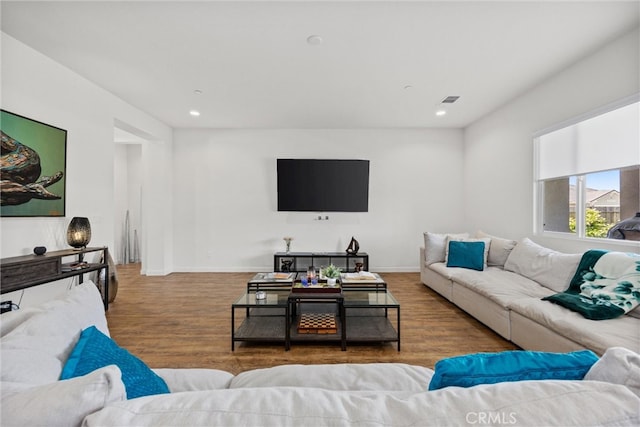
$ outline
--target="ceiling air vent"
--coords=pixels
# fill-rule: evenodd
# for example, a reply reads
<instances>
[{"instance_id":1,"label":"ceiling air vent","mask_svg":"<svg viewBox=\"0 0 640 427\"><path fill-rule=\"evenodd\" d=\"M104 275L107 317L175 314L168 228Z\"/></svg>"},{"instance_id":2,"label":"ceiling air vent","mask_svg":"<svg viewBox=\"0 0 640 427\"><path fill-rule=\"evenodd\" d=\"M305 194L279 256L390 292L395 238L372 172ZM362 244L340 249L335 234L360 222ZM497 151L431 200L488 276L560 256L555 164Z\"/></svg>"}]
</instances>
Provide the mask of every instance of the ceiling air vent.
<instances>
[{"instance_id":1,"label":"ceiling air vent","mask_svg":"<svg viewBox=\"0 0 640 427\"><path fill-rule=\"evenodd\" d=\"M446 104L451 104L456 102L460 97L461 96L447 96L446 98L441 101L441 103Z\"/></svg>"}]
</instances>

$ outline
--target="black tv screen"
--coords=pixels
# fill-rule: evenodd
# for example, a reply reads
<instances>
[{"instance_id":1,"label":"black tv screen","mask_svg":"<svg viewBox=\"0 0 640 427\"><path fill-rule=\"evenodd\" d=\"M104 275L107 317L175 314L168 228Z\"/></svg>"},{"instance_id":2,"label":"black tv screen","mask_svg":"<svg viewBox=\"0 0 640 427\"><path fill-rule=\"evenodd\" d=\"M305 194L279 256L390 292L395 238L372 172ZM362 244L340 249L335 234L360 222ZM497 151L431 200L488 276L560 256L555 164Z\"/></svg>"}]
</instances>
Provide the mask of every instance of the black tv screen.
<instances>
[{"instance_id":1,"label":"black tv screen","mask_svg":"<svg viewBox=\"0 0 640 427\"><path fill-rule=\"evenodd\" d=\"M369 160L317 159L277 159L277 173L278 211L346 212L368 212L369 177Z\"/></svg>"}]
</instances>

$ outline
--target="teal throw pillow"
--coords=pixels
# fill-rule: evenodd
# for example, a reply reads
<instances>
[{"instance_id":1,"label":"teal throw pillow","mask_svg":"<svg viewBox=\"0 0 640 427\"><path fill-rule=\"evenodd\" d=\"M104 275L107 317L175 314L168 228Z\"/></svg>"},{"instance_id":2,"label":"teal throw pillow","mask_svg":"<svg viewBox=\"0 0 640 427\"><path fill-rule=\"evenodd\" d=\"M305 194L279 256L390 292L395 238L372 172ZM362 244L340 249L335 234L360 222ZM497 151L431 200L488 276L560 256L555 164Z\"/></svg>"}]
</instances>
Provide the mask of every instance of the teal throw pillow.
<instances>
[{"instance_id":1,"label":"teal throw pillow","mask_svg":"<svg viewBox=\"0 0 640 427\"><path fill-rule=\"evenodd\" d=\"M116 365L120 368L128 399L149 395L167 393L171 392L164 380L152 371L144 362L116 344L112 339L101 332L94 325L83 330L78 341L64 367L60 379L62 380L82 376L92 372L97 369L110 365Z\"/></svg>"},{"instance_id":2,"label":"teal throw pillow","mask_svg":"<svg viewBox=\"0 0 640 427\"><path fill-rule=\"evenodd\" d=\"M481 384L490 384L513 381L554 379L559 380L582 380L593 364L598 360L598 356L590 350L584 350L567 353L555 353L528 351L510 351L495 353L479 353L443 359L437 362L435 366L435 372L429 385L429 390L435 390L450 386L469 387Z\"/></svg>"},{"instance_id":3,"label":"teal throw pillow","mask_svg":"<svg viewBox=\"0 0 640 427\"><path fill-rule=\"evenodd\" d=\"M447 267L459 267L481 271L484 269L484 255L485 243L480 241L476 242L450 240L449 243L449 247L447 261Z\"/></svg>"}]
</instances>

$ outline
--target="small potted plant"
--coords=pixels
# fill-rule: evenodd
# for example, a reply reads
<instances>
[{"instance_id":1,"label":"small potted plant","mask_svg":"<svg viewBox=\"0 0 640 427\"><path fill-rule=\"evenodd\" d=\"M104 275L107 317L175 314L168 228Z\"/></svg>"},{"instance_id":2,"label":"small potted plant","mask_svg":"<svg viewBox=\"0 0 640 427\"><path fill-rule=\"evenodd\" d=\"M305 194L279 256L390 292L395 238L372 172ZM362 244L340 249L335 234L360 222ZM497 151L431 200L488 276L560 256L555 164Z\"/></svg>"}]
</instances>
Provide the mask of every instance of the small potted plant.
<instances>
[{"instance_id":1,"label":"small potted plant","mask_svg":"<svg viewBox=\"0 0 640 427\"><path fill-rule=\"evenodd\" d=\"M336 282L338 278L339 278L341 273L341 269L332 264L329 265L321 270L322 275L327 279L327 285L330 286L336 286Z\"/></svg>"}]
</instances>

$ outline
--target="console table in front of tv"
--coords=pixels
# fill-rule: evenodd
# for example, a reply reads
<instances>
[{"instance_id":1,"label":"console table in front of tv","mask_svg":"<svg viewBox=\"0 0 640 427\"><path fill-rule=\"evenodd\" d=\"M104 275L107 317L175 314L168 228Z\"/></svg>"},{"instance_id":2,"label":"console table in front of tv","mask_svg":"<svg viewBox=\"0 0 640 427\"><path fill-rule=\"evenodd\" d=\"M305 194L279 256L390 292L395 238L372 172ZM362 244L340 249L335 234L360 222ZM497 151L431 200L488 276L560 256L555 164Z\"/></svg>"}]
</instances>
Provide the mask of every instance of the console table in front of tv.
<instances>
[{"instance_id":1,"label":"console table in front of tv","mask_svg":"<svg viewBox=\"0 0 640 427\"><path fill-rule=\"evenodd\" d=\"M362 263L361 269L365 271L369 271L369 257L367 253L361 252L354 254L343 252L278 252L274 254L274 271L306 272L308 267L311 266L318 268L332 264L340 268L345 272L352 272L356 271L356 263Z\"/></svg>"}]
</instances>

